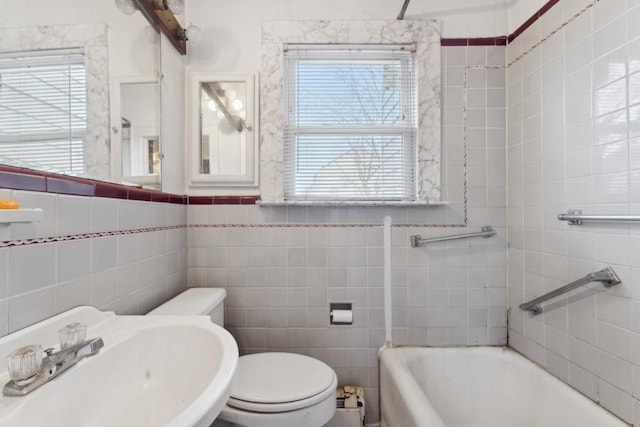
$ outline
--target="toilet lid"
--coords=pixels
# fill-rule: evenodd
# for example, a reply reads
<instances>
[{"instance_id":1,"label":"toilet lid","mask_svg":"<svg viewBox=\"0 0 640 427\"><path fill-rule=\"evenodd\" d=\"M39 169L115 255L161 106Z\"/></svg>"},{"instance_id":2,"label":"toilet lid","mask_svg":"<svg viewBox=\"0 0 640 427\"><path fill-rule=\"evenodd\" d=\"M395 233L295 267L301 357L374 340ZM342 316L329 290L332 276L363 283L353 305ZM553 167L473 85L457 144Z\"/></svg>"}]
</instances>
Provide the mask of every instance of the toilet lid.
<instances>
[{"instance_id":1,"label":"toilet lid","mask_svg":"<svg viewBox=\"0 0 640 427\"><path fill-rule=\"evenodd\" d=\"M274 353L248 354L239 358L237 374L232 386L231 398L248 402L267 404L273 404L291 402L305 399L319 394L326 390L333 384L335 375L332 369L324 363L311 357L289 353Z\"/></svg>"}]
</instances>

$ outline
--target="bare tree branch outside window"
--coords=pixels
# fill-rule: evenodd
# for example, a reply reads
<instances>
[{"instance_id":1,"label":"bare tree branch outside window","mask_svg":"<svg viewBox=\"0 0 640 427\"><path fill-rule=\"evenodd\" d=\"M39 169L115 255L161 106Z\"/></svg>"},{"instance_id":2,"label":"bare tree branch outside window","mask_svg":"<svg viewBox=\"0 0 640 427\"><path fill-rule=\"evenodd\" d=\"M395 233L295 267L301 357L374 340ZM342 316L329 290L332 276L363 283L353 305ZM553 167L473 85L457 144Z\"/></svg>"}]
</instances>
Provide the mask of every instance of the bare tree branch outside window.
<instances>
[{"instance_id":1,"label":"bare tree branch outside window","mask_svg":"<svg viewBox=\"0 0 640 427\"><path fill-rule=\"evenodd\" d=\"M295 67L295 113L298 129L296 149L295 192L303 197L317 198L390 199L407 198L406 189L413 185L405 183L399 189L397 184L406 181L407 159L413 159L408 151L413 145L406 142L415 126L413 122L415 115L407 110L413 107L406 83L407 65L400 60L338 60L334 61L300 60Z\"/></svg>"}]
</instances>

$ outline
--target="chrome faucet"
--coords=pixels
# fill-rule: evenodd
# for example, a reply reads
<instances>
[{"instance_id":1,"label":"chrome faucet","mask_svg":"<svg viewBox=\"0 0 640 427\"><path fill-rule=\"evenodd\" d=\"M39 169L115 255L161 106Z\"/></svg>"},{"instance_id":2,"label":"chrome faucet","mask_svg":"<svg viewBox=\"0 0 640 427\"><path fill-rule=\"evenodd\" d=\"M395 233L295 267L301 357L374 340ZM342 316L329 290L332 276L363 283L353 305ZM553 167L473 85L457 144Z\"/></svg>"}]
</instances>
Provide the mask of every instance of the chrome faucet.
<instances>
[{"instance_id":1,"label":"chrome faucet","mask_svg":"<svg viewBox=\"0 0 640 427\"><path fill-rule=\"evenodd\" d=\"M52 348L45 350L46 355L42 360L41 366L40 366L26 378L12 379L4 385L3 394L7 396L24 396L46 383L52 380L76 364L84 358L97 354L104 345L102 338L94 338L86 340L54 353Z\"/></svg>"}]
</instances>

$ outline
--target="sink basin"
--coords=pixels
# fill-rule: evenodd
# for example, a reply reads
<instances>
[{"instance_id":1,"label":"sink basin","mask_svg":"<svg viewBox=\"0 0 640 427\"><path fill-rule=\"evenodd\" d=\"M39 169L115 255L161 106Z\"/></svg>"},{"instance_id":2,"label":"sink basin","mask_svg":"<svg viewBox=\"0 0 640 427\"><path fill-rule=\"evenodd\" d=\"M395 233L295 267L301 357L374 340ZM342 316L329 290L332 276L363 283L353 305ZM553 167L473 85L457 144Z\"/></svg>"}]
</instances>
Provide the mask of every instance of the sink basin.
<instances>
[{"instance_id":1,"label":"sink basin","mask_svg":"<svg viewBox=\"0 0 640 427\"><path fill-rule=\"evenodd\" d=\"M0 339L0 357L24 345L37 344L58 349L57 330L69 323L78 322L87 323L87 338L102 337L106 346L96 355L82 360L68 371L24 397L0 396L0 426L23 426L40 425L72 427L77 426L129 426L133 427L188 426L209 427L228 399L238 360L238 350L234 339L226 330L212 323L207 316L117 316L111 312L103 312L91 307L78 307ZM0 363L0 382L5 383L9 380L5 361Z\"/></svg>"}]
</instances>

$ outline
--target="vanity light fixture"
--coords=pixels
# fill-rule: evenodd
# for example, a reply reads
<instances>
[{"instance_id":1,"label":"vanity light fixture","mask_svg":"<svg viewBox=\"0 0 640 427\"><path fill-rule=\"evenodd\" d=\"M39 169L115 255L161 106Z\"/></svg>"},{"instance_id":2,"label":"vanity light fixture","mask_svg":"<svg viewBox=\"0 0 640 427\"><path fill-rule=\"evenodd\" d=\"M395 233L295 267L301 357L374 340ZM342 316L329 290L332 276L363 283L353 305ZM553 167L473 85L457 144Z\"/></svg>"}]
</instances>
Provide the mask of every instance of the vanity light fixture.
<instances>
[{"instance_id":1,"label":"vanity light fixture","mask_svg":"<svg viewBox=\"0 0 640 427\"><path fill-rule=\"evenodd\" d=\"M191 24L186 28L186 32L185 33L188 41L192 43L198 43L202 38L202 31L198 26Z\"/></svg>"},{"instance_id":2,"label":"vanity light fixture","mask_svg":"<svg viewBox=\"0 0 640 427\"><path fill-rule=\"evenodd\" d=\"M174 14L182 14L184 11L184 0L114 0L117 8L124 14L131 15L138 9L154 28L162 32L181 55L186 55L187 49L188 31L181 26Z\"/></svg>"},{"instance_id":3,"label":"vanity light fixture","mask_svg":"<svg viewBox=\"0 0 640 427\"><path fill-rule=\"evenodd\" d=\"M163 2L174 13L174 15L180 15L184 12L185 6L184 0L164 0Z\"/></svg>"},{"instance_id":4,"label":"vanity light fixture","mask_svg":"<svg viewBox=\"0 0 640 427\"><path fill-rule=\"evenodd\" d=\"M246 130L251 131L252 129L250 125L242 118L237 114L232 113L227 105L228 100L224 95L224 91L218 83L202 83L202 88L209 98L216 104L218 113L217 114L220 120L226 117L228 122L236 131L241 132L246 129ZM231 108L238 112L242 109L242 102L239 100L232 100L230 104ZM239 106L236 102L235 105L233 101L239 101ZM235 107L240 107L239 109Z\"/></svg>"},{"instance_id":5,"label":"vanity light fixture","mask_svg":"<svg viewBox=\"0 0 640 427\"><path fill-rule=\"evenodd\" d=\"M175 35L178 40L181 41L185 42L188 41L188 38L186 33L186 29L182 28L180 28L175 31Z\"/></svg>"}]
</instances>

